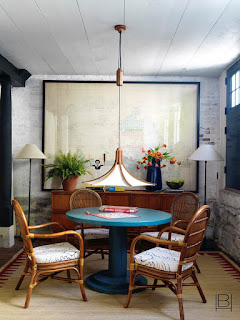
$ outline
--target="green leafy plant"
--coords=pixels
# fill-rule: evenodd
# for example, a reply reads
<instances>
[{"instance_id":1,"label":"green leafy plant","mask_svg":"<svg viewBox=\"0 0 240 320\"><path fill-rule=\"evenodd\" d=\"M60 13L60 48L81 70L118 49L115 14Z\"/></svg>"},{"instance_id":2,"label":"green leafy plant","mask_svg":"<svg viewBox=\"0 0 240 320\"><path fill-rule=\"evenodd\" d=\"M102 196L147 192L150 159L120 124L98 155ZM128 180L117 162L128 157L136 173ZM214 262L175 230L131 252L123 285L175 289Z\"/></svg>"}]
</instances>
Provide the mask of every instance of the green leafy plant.
<instances>
[{"instance_id":1,"label":"green leafy plant","mask_svg":"<svg viewBox=\"0 0 240 320\"><path fill-rule=\"evenodd\" d=\"M65 179L69 180L72 176L79 176L87 174L85 173L89 173L86 169L86 163L89 161L84 158L84 155L80 154L76 152L72 155L70 151L66 154L59 152L59 153L53 156L54 162L53 164L47 164L43 166L48 169L46 180L52 178L57 177L61 177L63 181Z\"/></svg>"}]
</instances>

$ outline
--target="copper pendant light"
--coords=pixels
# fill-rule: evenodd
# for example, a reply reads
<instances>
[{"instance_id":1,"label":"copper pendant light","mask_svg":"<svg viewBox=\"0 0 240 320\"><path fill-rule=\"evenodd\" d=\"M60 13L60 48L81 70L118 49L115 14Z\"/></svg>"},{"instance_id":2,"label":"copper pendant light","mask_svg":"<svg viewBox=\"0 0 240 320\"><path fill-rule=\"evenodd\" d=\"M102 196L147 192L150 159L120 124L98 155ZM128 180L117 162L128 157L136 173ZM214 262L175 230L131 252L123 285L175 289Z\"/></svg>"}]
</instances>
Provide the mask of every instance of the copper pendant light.
<instances>
[{"instance_id":1,"label":"copper pendant light","mask_svg":"<svg viewBox=\"0 0 240 320\"><path fill-rule=\"evenodd\" d=\"M100 177L92 180L86 181L93 186L116 186L135 187L140 186L138 187L149 186L154 186L155 184L137 178L132 175L126 168L123 162L122 157L122 151L120 147L120 117L121 93L120 89L123 84L123 74L121 54L121 36L123 31L127 29L125 25L116 25L115 28L119 33L120 37L119 38L119 65L116 74L116 83L119 88L119 148L117 148L116 153L115 161L111 169L106 173Z\"/></svg>"}]
</instances>

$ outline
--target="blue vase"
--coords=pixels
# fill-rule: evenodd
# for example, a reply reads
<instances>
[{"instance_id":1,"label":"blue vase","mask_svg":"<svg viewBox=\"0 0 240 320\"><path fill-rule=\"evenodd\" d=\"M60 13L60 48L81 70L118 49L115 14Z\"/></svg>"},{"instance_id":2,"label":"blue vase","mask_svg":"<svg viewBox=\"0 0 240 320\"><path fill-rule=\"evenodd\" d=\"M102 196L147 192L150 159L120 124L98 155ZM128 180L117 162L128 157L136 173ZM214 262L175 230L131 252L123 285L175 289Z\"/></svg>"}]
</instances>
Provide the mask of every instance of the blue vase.
<instances>
[{"instance_id":1,"label":"blue vase","mask_svg":"<svg viewBox=\"0 0 240 320\"><path fill-rule=\"evenodd\" d=\"M157 162L158 166L159 167L155 167L156 161L155 163L155 159L153 159L152 164L152 166L148 166L147 171L147 181L150 182L157 184L154 186L148 186L145 188L149 191L154 191L161 190L162 188L162 178L161 173L160 162Z\"/></svg>"}]
</instances>

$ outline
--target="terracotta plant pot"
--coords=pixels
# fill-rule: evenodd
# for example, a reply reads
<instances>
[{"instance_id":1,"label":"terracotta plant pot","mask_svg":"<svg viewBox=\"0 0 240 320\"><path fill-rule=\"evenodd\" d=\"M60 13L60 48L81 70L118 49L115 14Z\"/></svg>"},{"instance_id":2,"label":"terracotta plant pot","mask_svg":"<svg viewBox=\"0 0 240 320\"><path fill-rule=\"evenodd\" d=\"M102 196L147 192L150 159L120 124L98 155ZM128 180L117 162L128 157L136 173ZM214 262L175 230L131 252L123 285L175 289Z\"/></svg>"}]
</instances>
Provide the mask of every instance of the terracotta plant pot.
<instances>
[{"instance_id":1,"label":"terracotta plant pot","mask_svg":"<svg viewBox=\"0 0 240 320\"><path fill-rule=\"evenodd\" d=\"M63 190L66 191L73 191L75 190L78 178L78 176L70 176L72 177L68 180L69 179L62 180Z\"/></svg>"}]
</instances>

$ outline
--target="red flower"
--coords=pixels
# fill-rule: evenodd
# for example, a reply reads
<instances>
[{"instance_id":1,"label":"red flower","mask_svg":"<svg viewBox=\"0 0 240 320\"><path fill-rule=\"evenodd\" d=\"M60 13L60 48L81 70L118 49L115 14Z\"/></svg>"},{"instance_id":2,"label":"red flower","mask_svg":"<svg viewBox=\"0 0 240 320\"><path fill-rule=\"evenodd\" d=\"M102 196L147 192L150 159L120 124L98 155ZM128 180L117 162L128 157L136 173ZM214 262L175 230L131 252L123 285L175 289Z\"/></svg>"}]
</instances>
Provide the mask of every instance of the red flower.
<instances>
[{"instance_id":1,"label":"red flower","mask_svg":"<svg viewBox=\"0 0 240 320\"><path fill-rule=\"evenodd\" d=\"M166 167L166 164L163 164L159 167L162 168Z\"/></svg>"},{"instance_id":2,"label":"red flower","mask_svg":"<svg viewBox=\"0 0 240 320\"><path fill-rule=\"evenodd\" d=\"M157 162L155 165L156 169L158 166Z\"/></svg>"},{"instance_id":3,"label":"red flower","mask_svg":"<svg viewBox=\"0 0 240 320\"><path fill-rule=\"evenodd\" d=\"M148 166L152 166L152 162L148 162Z\"/></svg>"},{"instance_id":4,"label":"red flower","mask_svg":"<svg viewBox=\"0 0 240 320\"><path fill-rule=\"evenodd\" d=\"M165 144L163 144L162 147L165 148L168 146Z\"/></svg>"},{"instance_id":5,"label":"red flower","mask_svg":"<svg viewBox=\"0 0 240 320\"><path fill-rule=\"evenodd\" d=\"M136 167L138 171L140 168L140 166L138 165Z\"/></svg>"},{"instance_id":6,"label":"red flower","mask_svg":"<svg viewBox=\"0 0 240 320\"><path fill-rule=\"evenodd\" d=\"M145 164L144 169L147 169L149 167L146 165Z\"/></svg>"},{"instance_id":7,"label":"red flower","mask_svg":"<svg viewBox=\"0 0 240 320\"><path fill-rule=\"evenodd\" d=\"M181 161L178 161L177 164L180 165L181 165Z\"/></svg>"},{"instance_id":8,"label":"red flower","mask_svg":"<svg viewBox=\"0 0 240 320\"><path fill-rule=\"evenodd\" d=\"M149 155L150 153L151 155L151 150L150 149L147 151Z\"/></svg>"}]
</instances>

